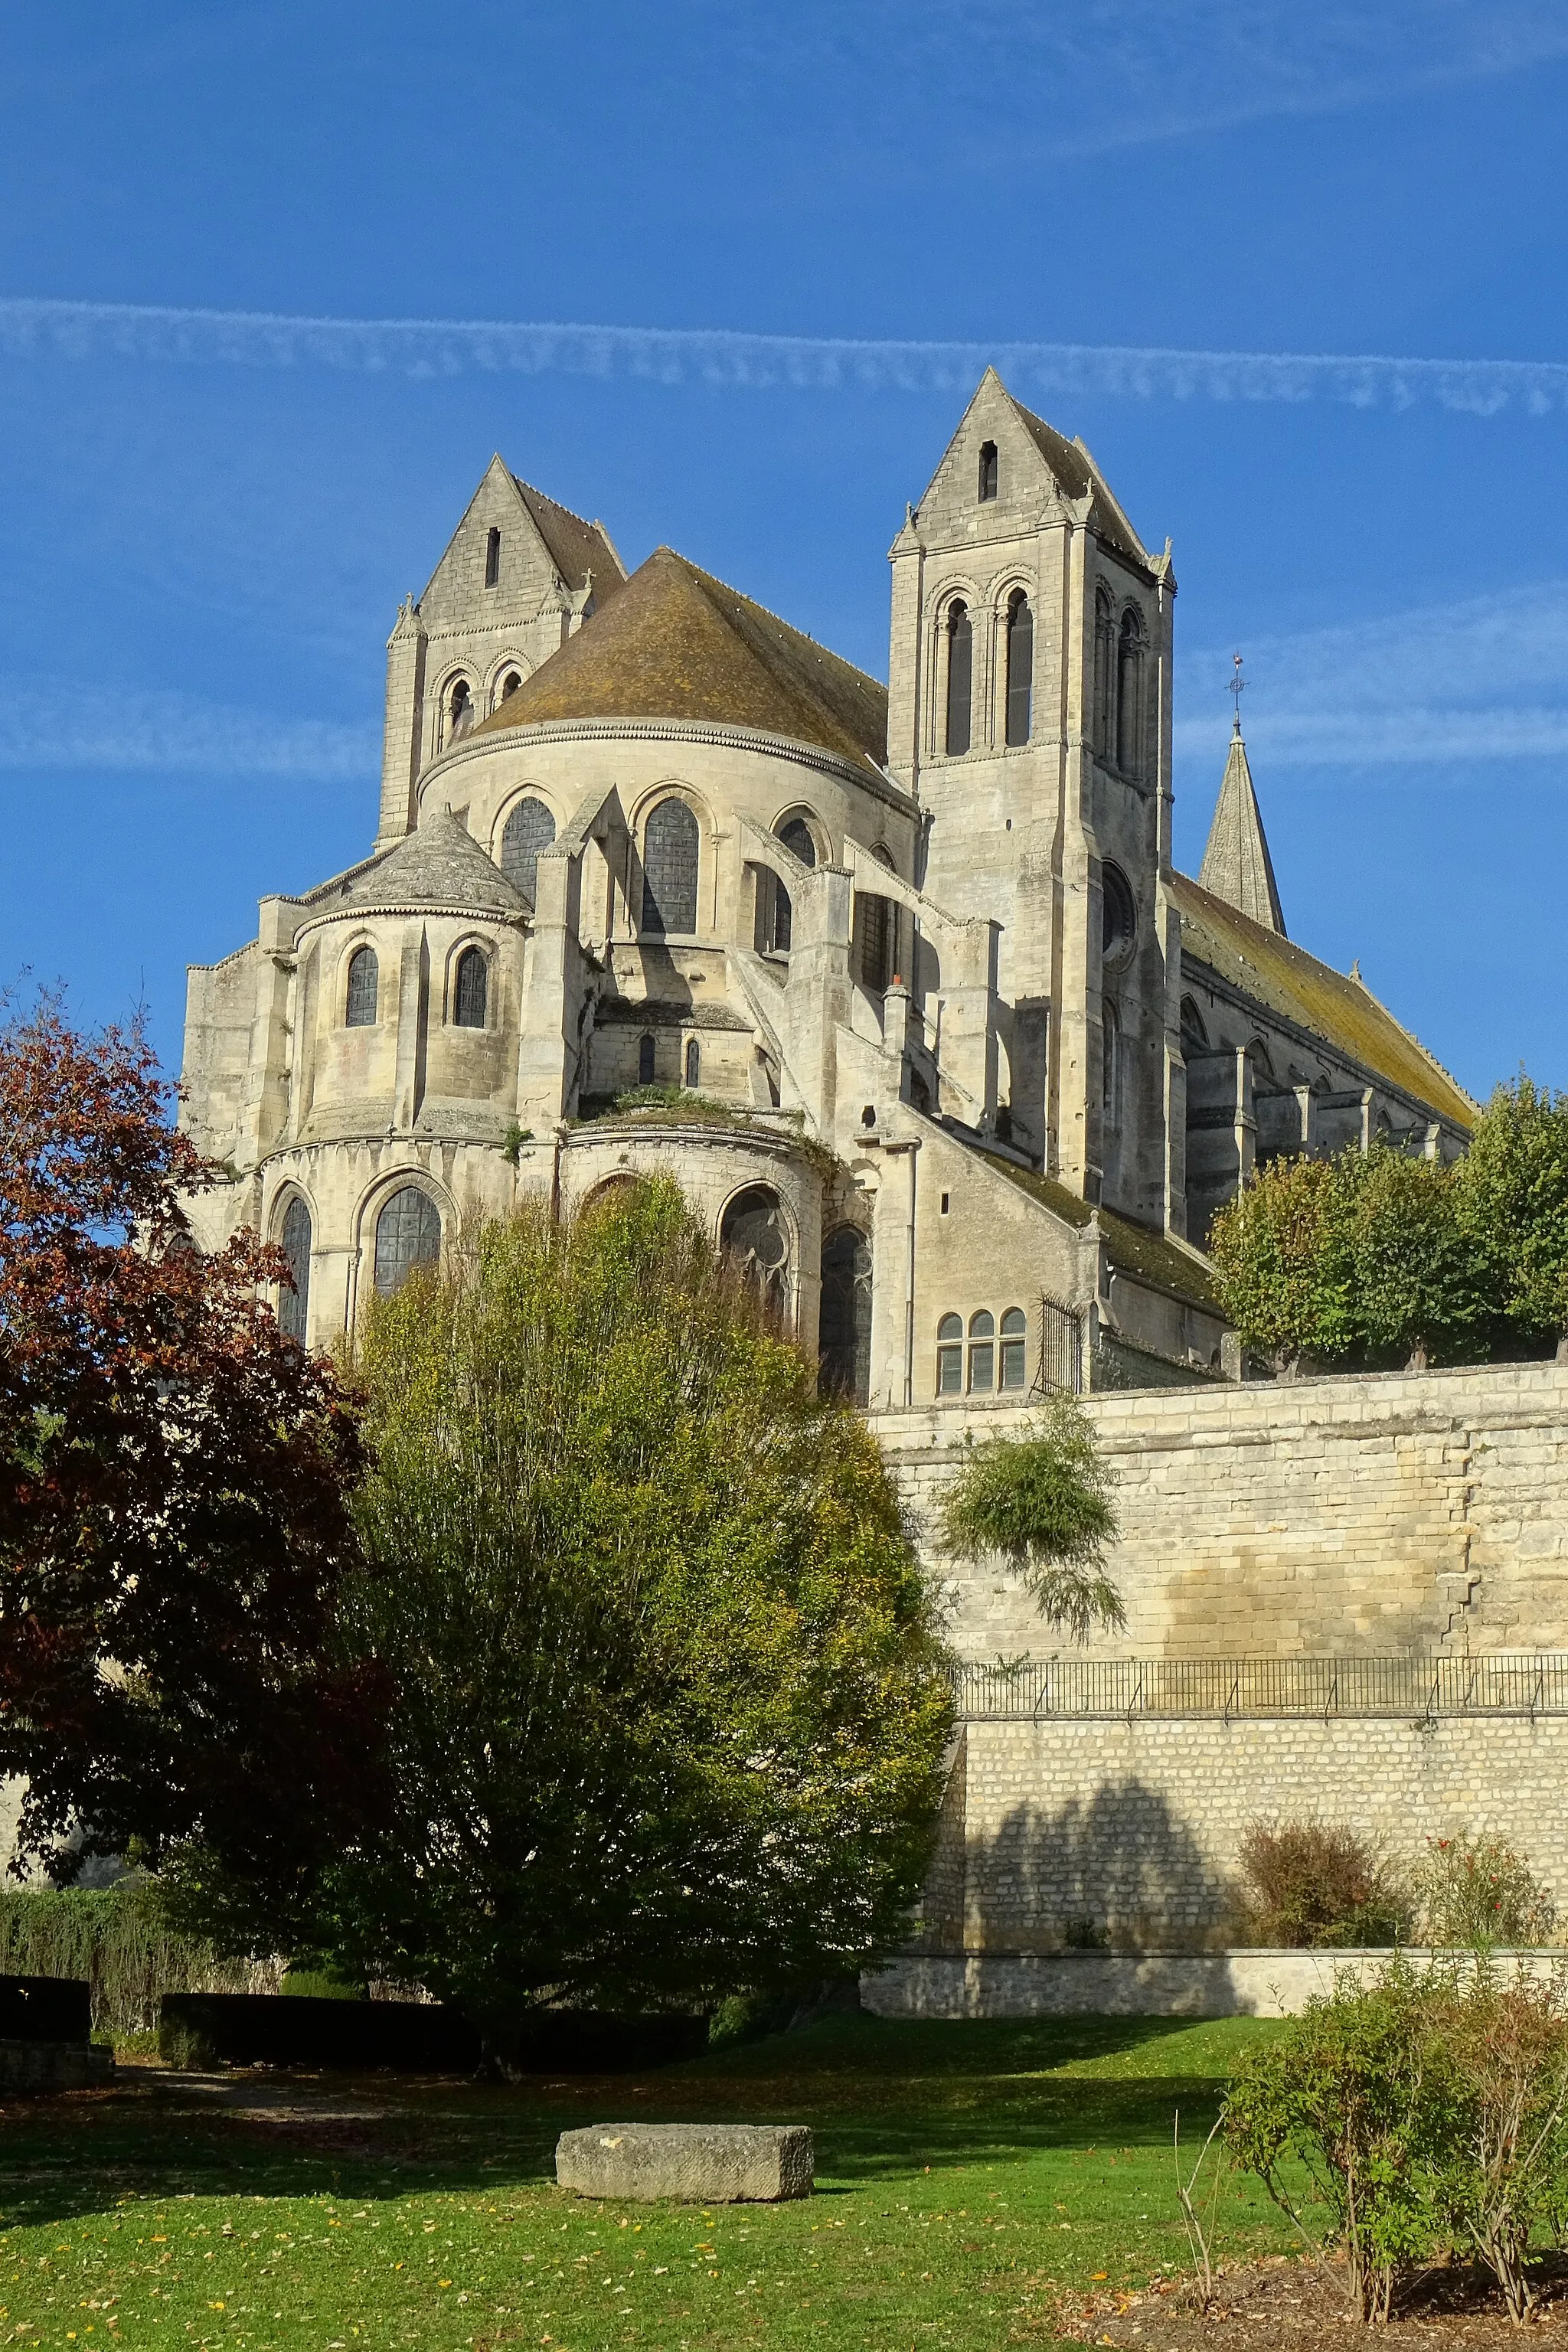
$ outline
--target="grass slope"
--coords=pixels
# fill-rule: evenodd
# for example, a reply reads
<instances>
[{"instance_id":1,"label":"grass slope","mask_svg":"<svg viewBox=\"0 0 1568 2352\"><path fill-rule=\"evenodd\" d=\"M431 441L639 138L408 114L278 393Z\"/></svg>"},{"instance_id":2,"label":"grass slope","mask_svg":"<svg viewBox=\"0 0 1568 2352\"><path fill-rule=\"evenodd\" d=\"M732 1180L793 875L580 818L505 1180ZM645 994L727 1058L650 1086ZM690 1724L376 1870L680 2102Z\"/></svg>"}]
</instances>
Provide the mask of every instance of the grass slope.
<instances>
[{"instance_id":1,"label":"grass slope","mask_svg":"<svg viewBox=\"0 0 1568 2352\"><path fill-rule=\"evenodd\" d=\"M0 2338L26 2347L243 2347L243 2352L434 2352L517 2344L575 2352L621 2346L808 2352L984 2347L1060 2341L1061 2315L1089 2295L1186 2267L1187 2254L1172 2189L1172 2111L1194 2146L1212 2121L1221 2084L1237 2053L1267 2027L1243 2020L1182 2027L1153 2019L948 2024L846 2018L639 2079L501 2086L236 2076L218 2090L128 2069L120 2090L10 2108L0 2124ZM563 2126L626 2118L809 2121L816 2130L818 2194L782 2207L628 2207L566 2200L552 2187L551 2148ZM1232 2184L1223 2210L1231 2259L1284 2242L1271 2210L1247 2184Z\"/></svg>"}]
</instances>

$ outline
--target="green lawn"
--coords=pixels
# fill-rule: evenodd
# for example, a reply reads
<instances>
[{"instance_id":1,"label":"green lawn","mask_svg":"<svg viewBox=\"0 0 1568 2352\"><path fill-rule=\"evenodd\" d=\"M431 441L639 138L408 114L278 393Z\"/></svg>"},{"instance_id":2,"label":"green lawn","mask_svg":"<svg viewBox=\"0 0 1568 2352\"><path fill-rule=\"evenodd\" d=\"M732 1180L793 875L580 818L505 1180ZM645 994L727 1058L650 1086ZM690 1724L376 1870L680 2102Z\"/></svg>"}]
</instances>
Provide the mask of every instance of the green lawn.
<instances>
[{"instance_id":1,"label":"green lawn","mask_svg":"<svg viewBox=\"0 0 1568 2352\"><path fill-rule=\"evenodd\" d=\"M1266 2024L1098 2019L1021 2023L896 2023L848 2017L639 2079L500 2086L317 2079L300 2094L373 2114L228 2113L174 2076L127 2071L123 2089L50 2103L15 2103L0 2115L0 2342L100 2352L109 2339L142 2346L411 2352L511 2343L575 2352L626 2346L871 2352L1056 2342L1073 2299L1184 2269L1188 2258L1172 2189L1172 2111L1194 2144L1208 2127L1226 2068ZM560 2128L592 2121L700 2118L811 2122L817 2137L817 2194L782 2207L626 2207L567 2200L552 2186L551 2149ZM1259 2191L1237 2183L1224 2206L1227 2255L1286 2242ZM243 2075L231 2097L289 2099L289 2077Z\"/></svg>"}]
</instances>

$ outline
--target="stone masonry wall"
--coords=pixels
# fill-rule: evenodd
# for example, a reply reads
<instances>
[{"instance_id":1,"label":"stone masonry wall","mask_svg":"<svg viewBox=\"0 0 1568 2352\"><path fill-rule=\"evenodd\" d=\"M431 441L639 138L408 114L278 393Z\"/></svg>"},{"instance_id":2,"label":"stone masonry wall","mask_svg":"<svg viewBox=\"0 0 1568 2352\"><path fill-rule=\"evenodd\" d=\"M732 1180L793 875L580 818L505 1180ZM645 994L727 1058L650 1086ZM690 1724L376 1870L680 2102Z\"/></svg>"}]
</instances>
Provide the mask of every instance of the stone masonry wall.
<instances>
[{"instance_id":1,"label":"stone masonry wall","mask_svg":"<svg viewBox=\"0 0 1568 2352\"><path fill-rule=\"evenodd\" d=\"M1222 1385L1094 1396L1086 1402L1118 1479L1122 1536L1111 1565L1129 1612L1125 1632L1094 1645L1089 1654L1128 1656L1392 1654L1568 1649L1568 1366L1542 1363L1252 1386ZM926 1528L959 1445L1022 1423L1019 1407L960 1403L872 1417L900 1488ZM965 1657L1047 1654L1065 1645L1042 1626L1019 1580L994 1561L973 1568L943 1561L927 1538L928 1558L952 1592L954 1641Z\"/></svg>"},{"instance_id":2,"label":"stone masonry wall","mask_svg":"<svg viewBox=\"0 0 1568 2352\"><path fill-rule=\"evenodd\" d=\"M970 1721L960 1740L964 1797L962 1849L946 1811L921 1945L927 1951L1030 1952L1060 1948L1076 1922L1087 1922L1121 1948L1209 1949L1246 1941L1235 1898L1239 1843L1250 1822L1317 1817L1352 1824L1407 1867L1422 1860L1426 1839L1458 1831L1500 1832L1525 1853L1568 1917L1568 1718L1443 1719L1429 1727L1383 1719L1299 1720Z\"/></svg>"}]
</instances>

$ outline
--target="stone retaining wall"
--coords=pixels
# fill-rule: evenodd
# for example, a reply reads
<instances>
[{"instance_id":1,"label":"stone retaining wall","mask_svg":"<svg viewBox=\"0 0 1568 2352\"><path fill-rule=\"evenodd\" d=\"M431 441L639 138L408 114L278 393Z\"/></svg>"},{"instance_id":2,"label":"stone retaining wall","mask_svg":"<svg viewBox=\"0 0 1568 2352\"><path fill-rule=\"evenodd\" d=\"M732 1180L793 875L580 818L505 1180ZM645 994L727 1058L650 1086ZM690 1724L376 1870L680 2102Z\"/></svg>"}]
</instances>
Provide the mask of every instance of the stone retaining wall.
<instances>
[{"instance_id":1,"label":"stone retaining wall","mask_svg":"<svg viewBox=\"0 0 1568 2352\"><path fill-rule=\"evenodd\" d=\"M1083 1952L1014 1956L909 1957L861 1979L861 2002L873 2012L886 2017L1009 2018L1083 2014L1208 2017L1239 2014L1275 2017L1300 2014L1311 1996L1330 1994L1339 1980L1366 1984L1393 1957L1388 1951L1305 1952L1298 1950L1242 1949L1203 1956L1163 1953L1126 1956ZM1555 1952L1498 1953L1497 1965L1538 1978L1551 1977L1568 1966L1568 1955ZM1431 1954L1407 1955L1417 1969L1430 1963Z\"/></svg>"}]
</instances>

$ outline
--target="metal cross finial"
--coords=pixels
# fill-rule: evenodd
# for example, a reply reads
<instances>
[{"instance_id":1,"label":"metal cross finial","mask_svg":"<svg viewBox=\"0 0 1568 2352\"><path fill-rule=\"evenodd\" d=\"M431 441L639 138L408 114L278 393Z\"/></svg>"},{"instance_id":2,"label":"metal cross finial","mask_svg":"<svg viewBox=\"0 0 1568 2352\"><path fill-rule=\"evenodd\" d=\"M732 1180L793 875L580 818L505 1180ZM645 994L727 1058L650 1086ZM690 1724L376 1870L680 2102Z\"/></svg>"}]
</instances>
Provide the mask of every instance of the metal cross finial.
<instances>
[{"instance_id":1,"label":"metal cross finial","mask_svg":"<svg viewBox=\"0 0 1568 2352\"><path fill-rule=\"evenodd\" d=\"M1233 730L1235 736L1239 738L1241 732L1239 719L1239 696L1245 689L1247 682L1242 676L1243 657L1238 650L1233 656L1233 677L1227 688L1234 699L1235 712Z\"/></svg>"}]
</instances>

